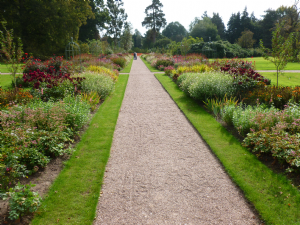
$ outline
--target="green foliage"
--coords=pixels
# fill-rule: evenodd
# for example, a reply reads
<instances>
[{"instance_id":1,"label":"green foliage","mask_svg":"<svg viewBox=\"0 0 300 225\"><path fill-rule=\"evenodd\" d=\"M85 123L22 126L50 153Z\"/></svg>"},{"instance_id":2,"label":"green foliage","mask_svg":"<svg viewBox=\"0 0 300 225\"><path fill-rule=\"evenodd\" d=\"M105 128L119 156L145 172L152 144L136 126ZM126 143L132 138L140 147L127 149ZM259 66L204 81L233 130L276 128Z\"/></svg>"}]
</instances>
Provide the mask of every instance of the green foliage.
<instances>
[{"instance_id":1,"label":"green foliage","mask_svg":"<svg viewBox=\"0 0 300 225\"><path fill-rule=\"evenodd\" d=\"M125 27L121 36L121 44L124 50L127 52L133 47L132 34L132 27L130 23L127 23L126 22Z\"/></svg>"},{"instance_id":2,"label":"green foliage","mask_svg":"<svg viewBox=\"0 0 300 225\"><path fill-rule=\"evenodd\" d=\"M281 34L281 30L285 23L283 22L282 22L276 25L276 30L271 34L273 34L272 41L272 50L266 49L263 44L262 40L260 40L260 46L263 50L263 51L268 53L264 53L264 58L270 61L276 66L277 74L277 87L278 85L278 77L279 73L287 64L288 60L292 57L293 49L292 45L293 43L294 35L292 32L286 40ZM270 53L271 57L268 57Z\"/></svg>"},{"instance_id":3,"label":"green foliage","mask_svg":"<svg viewBox=\"0 0 300 225\"><path fill-rule=\"evenodd\" d=\"M127 15L124 8L120 8L122 7L124 3L121 1L107 0L107 4L110 20L110 21L108 24L107 30L106 30L108 35L113 35L114 45L115 48L117 45L117 39L120 38L122 30L124 26L127 19Z\"/></svg>"},{"instance_id":4,"label":"green foliage","mask_svg":"<svg viewBox=\"0 0 300 225\"><path fill-rule=\"evenodd\" d=\"M4 59L7 64L9 64L9 69L14 83L14 87L17 88L16 79L16 74L18 70L22 67L20 64L22 59L23 53L23 45L21 39L22 38L16 38L18 39L17 46L13 41L14 37L13 36L13 29L9 30L6 29L6 23L8 22L2 21L1 23L4 30L4 32L0 30L0 44L1 50L0 48L0 53L3 53L6 58L7 59Z\"/></svg>"},{"instance_id":5,"label":"green foliage","mask_svg":"<svg viewBox=\"0 0 300 225\"><path fill-rule=\"evenodd\" d=\"M249 105L254 105L258 102L269 106L273 106L279 109L283 110L290 100L291 100L296 103L300 103L300 87L298 86L294 87L274 86L260 86L251 91L245 95L245 99L244 97L243 102Z\"/></svg>"},{"instance_id":6,"label":"green foliage","mask_svg":"<svg viewBox=\"0 0 300 225\"><path fill-rule=\"evenodd\" d=\"M156 62L156 66L155 67L161 66L161 65L165 67L172 66L174 65L174 62L170 60L166 59L158 59Z\"/></svg>"},{"instance_id":7,"label":"green foliage","mask_svg":"<svg viewBox=\"0 0 300 225\"><path fill-rule=\"evenodd\" d=\"M254 33L249 30L246 30L242 32L240 37L238 39L237 43L243 48L252 48L254 44L257 41L253 39L253 35Z\"/></svg>"},{"instance_id":8,"label":"green foliage","mask_svg":"<svg viewBox=\"0 0 300 225\"><path fill-rule=\"evenodd\" d=\"M13 188L10 188L9 192L6 193L4 199L9 198L9 215L8 219L15 220L29 213L32 213L36 211L41 204L41 199L38 194L39 193L33 192L29 189L35 186L36 185L31 185L31 183L26 185L21 185L19 182L18 185Z\"/></svg>"},{"instance_id":9,"label":"green foliage","mask_svg":"<svg viewBox=\"0 0 300 225\"><path fill-rule=\"evenodd\" d=\"M161 9L163 6L163 4L159 1L161 0L152 0L152 4L146 7L145 11L146 17L145 16L143 23L142 21L142 26L144 26L147 28L151 28L152 32L151 34L153 43L155 43L157 34L162 27L166 27L165 26L167 23L165 18L165 15Z\"/></svg>"},{"instance_id":10,"label":"green foliage","mask_svg":"<svg viewBox=\"0 0 300 225\"><path fill-rule=\"evenodd\" d=\"M88 93L92 91L94 91L103 99L105 99L114 89L114 82L110 77L100 74L90 73L86 72L81 75L82 76L86 78L82 83L82 91Z\"/></svg>"},{"instance_id":11,"label":"green foliage","mask_svg":"<svg viewBox=\"0 0 300 225\"><path fill-rule=\"evenodd\" d=\"M236 93L236 89L233 85L233 78L229 75L225 75L219 72L213 72L209 73L202 73L194 74L188 73L180 75L177 82L179 86L183 91L187 93L193 98L202 101L207 101L207 99L217 98L222 99L226 96L231 97Z\"/></svg>"},{"instance_id":12,"label":"green foliage","mask_svg":"<svg viewBox=\"0 0 300 225\"><path fill-rule=\"evenodd\" d=\"M72 121L68 124L67 118L72 117L71 111L66 109L66 107L71 107L63 103L44 102L36 100L32 102L25 107L15 106L7 109L0 114L1 127L0 134L0 147L1 162L6 166L1 169L1 185L0 189L5 189L14 183L15 179L20 177L24 177L36 172L41 167L45 167L50 160L51 157L60 155L70 151L66 147L64 143L70 140L70 136L73 134L69 127L72 127Z\"/></svg>"},{"instance_id":13,"label":"green foliage","mask_svg":"<svg viewBox=\"0 0 300 225\"><path fill-rule=\"evenodd\" d=\"M231 106L235 107L236 106L238 101L233 97L227 98L226 94L223 99L208 99L205 101L204 102L205 106L209 111L213 112L216 117L219 117L221 110L226 106Z\"/></svg>"},{"instance_id":14,"label":"green foliage","mask_svg":"<svg viewBox=\"0 0 300 225\"><path fill-rule=\"evenodd\" d=\"M115 57L111 57L110 59L113 63L118 65L122 68L124 68L126 66L127 62L125 58L124 57L116 56Z\"/></svg>"},{"instance_id":15,"label":"green foliage","mask_svg":"<svg viewBox=\"0 0 300 225\"><path fill-rule=\"evenodd\" d=\"M82 93L81 98L82 96L82 100L89 104L92 112L93 111L95 110L97 106L100 101L100 97L97 93L92 91L93 92L87 93Z\"/></svg>"},{"instance_id":16,"label":"green foliage","mask_svg":"<svg viewBox=\"0 0 300 225\"><path fill-rule=\"evenodd\" d=\"M291 180L281 174L274 172L261 162L251 153L241 146L240 142L232 135L217 121L201 107L198 103L182 92L170 78L162 74L157 74L156 76L184 114L198 131L224 166L226 170L232 178L242 190L249 201L253 204L260 215L262 220L267 224L298 224L300 214L298 209L300 200L299 190L291 184Z\"/></svg>"},{"instance_id":17,"label":"green foliage","mask_svg":"<svg viewBox=\"0 0 300 225\"><path fill-rule=\"evenodd\" d=\"M200 43L192 44L189 53L193 53L204 54L206 57L211 58L230 58L239 57L237 58L254 57L260 56L262 55L262 51L258 49L243 49L240 45L236 44L232 44L227 41L217 41L213 42L209 42L211 43L204 42Z\"/></svg>"},{"instance_id":18,"label":"green foliage","mask_svg":"<svg viewBox=\"0 0 300 225\"><path fill-rule=\"evenodd\" d=\"M59 175L53 184L46 198L44 199L41 207L45 209L38 215L36 215L31 223L34 225L47 224L57 224L57 218L60 218L59 223L64 224L70 223L70 217L72 224L92 224L94 220L102 183L106 164L109 157L114 131L127 83L128 75L121 75L116 85L116 89L110 98L107 98L101 105L95 114L81 140L76 147L76 150ZM75 202L76 207L73 206Z\"/></svg>"},{"instance_id":19,"label":"green foliage","mask_svg":"<svg viewBox=\"0 0 300 225\"><path fill-rule=\"evenodd\" d=\"M105 23L107 23L110 21L110 17L108 16L108 12L107 8L105 8L103 0L92 0L88 2L91 7L93 15L94 13L94 18L88 18L86 22L86 24L82 24L79 29L79 35L78 40L85 42L88 40L96 39L100 39L99 28L105 28ZM82 50L81 48L81 52L83 52Z\"/></svg>"},{"instance_id":20,"label":"green foliage","mask_svg":"<svg viewBox=\"0 0 300 225\"><path fill-rule=\"evenodd\" d=\"M25 52L33 53L34 56L40 58L47 58L53 54L60 54L64 52L66 43L69 43L71 37L73 37L75 41L78 39L79 27L85 23L88 18L94 18L94 15L88 1L83 0L73 1L51 1L29 0L17 1L19 2L9 1L1 2L2 16L7 22L7 26L13 29L15 33L15 35L21 38L24 45Z\"/></svg>"},{"instance_id":21,"label":"green foliage","mask_svg":"<svg viewBox=\"0 0 300 225\"><path fill-rule=\"evenodd\" d=\"M220 36L218 36L218 32L217 27L216 25L212 23L211 19L207 17L206 17L202 19L204 20L199 20L198 22L193 28L190 33L191 36L195 38L197 37L202 38L206 42L212 41L216 41L220 39Z\"/></svg>"},{"instance_id":22,"label":"green foliage","mask_svg":"<svg viewBox=\"0 0 300 225\"><path fill-rule=\"evenodd\" d=\"M168 46L171 42L171 40L169 38L165 37L163 38L162 38L156 41L154 45L154 47L159 48L167 48Z\"/></svg>"},{"instance_id":23,"label":"green foliage","mask_svg":"<svg viewBox=\"0 0 300 225\"><path fill-rule=\"evenodd\" d=\"M177 22L172 22L168 24L164 30L162 31L162 35L163 35L172 40L173 41L180 42L187 34L187 32L183 25L176 21Z\"/></svg>"}]
</instances>

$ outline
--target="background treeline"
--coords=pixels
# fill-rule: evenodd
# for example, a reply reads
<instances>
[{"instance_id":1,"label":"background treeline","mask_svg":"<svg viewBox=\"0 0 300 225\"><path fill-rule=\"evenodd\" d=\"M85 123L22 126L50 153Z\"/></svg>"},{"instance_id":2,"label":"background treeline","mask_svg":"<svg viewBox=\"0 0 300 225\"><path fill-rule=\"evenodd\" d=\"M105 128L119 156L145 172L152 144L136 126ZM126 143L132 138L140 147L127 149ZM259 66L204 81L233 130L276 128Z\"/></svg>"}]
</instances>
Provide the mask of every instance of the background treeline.
<instances>
[{"instance_id":1,"label":"background treeline","mask_svg":"<svg viewBox=\"0 0 300 225\"><path fill-rule=\"evenodd\" d=\"M277 9L267 9L260 19L256 18L253 13L249 14L246 7L243 12L232 13L226 28L221 16L218 12L210 16L205 12L201 17L197 17L189 24L189 30L187 30L178 22L171 22L163 29L161 33L158 32L155 43L151 39L151 30L147 31L144 36L136 29L133 36L134 44L134 51L145 51L149 49L160 52L166 51L166 47L174 46L174 42L181 42L176 50L171 53L176 54L182 54L180 46L186 37L189 41L191 38L199 40L198 42L190 41L189 53L202 53L212 57L238 57L261 56L262 52L259 48L259 40L263 41L265 47L272 48L272 33L277 23L284 21L284 25L281 31L282 37L288 37L291 32L299 32L300 26L300 22L299 11L296 4L292 6L282 6ZM295 40L294 45L294 49L299 49L299 40Z\"/></svg>"},{"instance_id":2,"label":"background treeline","mask_svg":"<svg viewBox=\"0 0 300 225\"><path fill-rule=\"evenodd\" d=\"M296 3L292 6L283 6L276 9L267 9L261 18L255 18L254 13L249 14L246 7L243 12L232 13L226 27L220 14L212 12L212 16L206 12L201 16L194 19L190 24L188 31L179 21L167 23L162 9L164 5L158 0L152 0L152 4L145 9L146 16L142 25L149 29L143 35L136 29L133 33L131 24L127 20L127 15L121 1L107 0L105 5L103 0L70 0L66 1L50 0L0 0L0 21L6 21L7 29L14 29L14 37L21 37L23 44L24 52L32 53L36 57L45 59L54 54L59 55L64 55L66 45L70 42L71 38L80 45L82 53L108 54L114 52L155 52L176 54L191 53L202 53L212 57L235 57L260 56L259 40L263 41L265 47L271 48L272 42L272 33L276 24L281 21L285 22L281 32L282 37L288 37L291 32L299 32L300 26L299 10ZM293 44L294 49L299 49L299 40L295 40Z\"/></svg>"}]
</instances>

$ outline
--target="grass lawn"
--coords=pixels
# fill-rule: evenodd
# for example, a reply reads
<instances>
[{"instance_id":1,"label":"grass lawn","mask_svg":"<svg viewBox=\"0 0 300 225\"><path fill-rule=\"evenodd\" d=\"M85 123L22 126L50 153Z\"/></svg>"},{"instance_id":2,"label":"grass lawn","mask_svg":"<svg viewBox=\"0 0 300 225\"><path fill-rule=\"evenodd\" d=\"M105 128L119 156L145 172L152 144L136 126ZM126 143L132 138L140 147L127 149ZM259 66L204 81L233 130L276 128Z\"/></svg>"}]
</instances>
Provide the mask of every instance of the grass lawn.
<instances>
[{"instance_id":1,"label":"grass lawn","mask_svg":"<svg viewBox=\"0 0 300 225\"><path fill-rule=\"evenodd\" d=\"M3 89L7 89L11 87L12 80L12 76L10 75L0 75L0 85Z\"/></svg>"},{"instance_id":2,"label":"grass lawn","mask_svg":"<svg viewBox=\"0 0 300 225\"><path fill-rule=\"evenodd\" d=\"M124 69L119 72L121 73L130 73L132 64L133 62L133 56L131 60Z\"/></svg>"},{"instance_id":3,"label":"grass lawn","mask_svg":"<svg viewBox=\"0 0 300 225\"><path fill-rule=\"evenodd\" d=\"M65 163L65 166L51 187L47 197L43 200L39 215L37 213L31 224L34 225L49 224L92 224L94 219L106 164L110 154L110 150L113 138L115 127L129 76L127 75L122 75L119 78L114 91L104 102L100 107L94 116L87 130L82 138L70 160Z\"/></svg>"},{"instance_id":4,"label":"grass lawn","mask_svg":"<svg viewBox=\"0 0 300 225\"><path fill-rule=\"evenodd\" d=\"M148 69L152 72L163 72L151 66L151 64L149 63L141 57L139 58L144 62Z\"/></svg>"},{"instance_id":5,"label":"grass lawn","mask_svg":"<svg viewBox=\"0 0 300 225\"><path fill-rule=\"evenodd\" d=\"M284 86L300 86L300 73L285 73L283 74L279 74L278 79L278 81L279 85ZM262 75L269 79L271 79L271 84L273 85L277 85L277 76L276 72L263 72Z\"/></svg>"},{"instance_id":6,"label":"grass lawn","mask_svg":"<svg viewBox=\"0 0 300 225\"><path fill-rule=\"evenodd\" d=\"M8 66L4 63L0 63L0 73L10 73ZM21 69L16 72L20 73L22 72L22 69ZM19 64L22 65L24 64Z\"/></svg>"},{"instance_id":7,"label":"grass lawn","mask_svg":"<svg viewBox=\"0 0 300 225\"><path fill-rule=\"evenodd\" d=\"M266 60L262 57L256 57L254 58L245 58L244 60L255 62L256 70L276 70L276 68L273 63L267 60ZM300 70L300 64L296 62L294 63L290 62L292 63L288 63L284 70Z\"/></svg>"},{"instance_id":8,"label":"grass lawn","mask_svg":"<svg viewBox=\"0 0 300 225\"><path fill-rule=\"evenodd\" d=\"M300 194L296 187L292 186L285 176L275 173L262 163L251 153L243 147L237 139L233 136L219 123L208 113L191 98L181 91L175 83L167 76L163 74L155 74L158 79L189 120L198 131L214 153L219 159L232 179L240 188L243 192L245 196L255 207L265 224L300 224Z\"/></svg>"}]
</instances>

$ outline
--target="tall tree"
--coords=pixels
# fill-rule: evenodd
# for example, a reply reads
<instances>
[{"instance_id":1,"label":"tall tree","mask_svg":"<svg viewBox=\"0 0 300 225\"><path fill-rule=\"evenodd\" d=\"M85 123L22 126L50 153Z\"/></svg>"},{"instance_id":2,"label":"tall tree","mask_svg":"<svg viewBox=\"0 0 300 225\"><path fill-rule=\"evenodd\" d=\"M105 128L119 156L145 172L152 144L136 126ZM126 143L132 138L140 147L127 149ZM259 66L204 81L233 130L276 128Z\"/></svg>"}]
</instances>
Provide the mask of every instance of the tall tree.
<instances>
[{"instance_id":1,"label":"tall tree","mask_svg":"<svg viewBox=\"0 0 300 225\"><path fill-rule=\"evenodd\" d=\"M237 39L239 40L237 42L241 47L246 48L252 48L254 44L257 41L253 39L253 35L254 33L249 30L246 29L246 30L241 33L241 37Z\"/></svg>"},{"instance_id":2,"label":"tall tree","mask_svg":"<svg viewBox=\"0 0 300 225\"><path fill-rule=\"evenodd\" d=\"M222 19L219 15L219 13L213 13L213 17L211 19L212 23L216 25L218 30L218 33L221 39L224 40L226 38L225 35L225 26Z\"/></svg>"},{"instance_id":3,"label":"tall tree","mask_svg":"<svg viewBox=\"0 0 300 225\"><path fill-rule=\"evenodd\" d=\"M134 48L135 47L140 48L142 47L142 40L143 38L140 32L136 29L135 30L135 31L132 37L133 39Z\"/></svg>"},{"instance_id":4,"label":"tall tree","mask_svg":"<svg viewBox=\"0 0 300 225\"><path fill-rule=\"evenodd\" d=\"M264 41L260 40L260 46L261 48L264 52L264 58L270 61L276 66L277 74L277 87L278 85L278 79L279 73L287 64L288 60L292 58L293 56L293 40L295 36L295 33L293 32L289 34L288 38L284 38L281 34L282 29L285 25L286 21L280 21L282 22L276 24L276 28L272 33L272 49L271 51L268 49L264 47L263 42Z\"/></svg>"},{"instance_id":5,"label":"tall tree","mask_svg":"<svg viewBox=\"0 0 300 225\"><path fill-rule=\"evenodd\" d=\"M132 25L130 23L127 23L124 25L124 29L121 37L121 41L122 47L123 47L125 51L129 51L133 46L132 35Z\"/></svg>"},{"instance_id":6,"label":"tall tree","mask_svg":"<svg viewBox=\"0 0 300 225\"><path fill-rule=\"evenodd\" d=\"M113 35L114 43L115 47L117 44L117 40L120 38L123 27L127 19L127 15L124 8L121 8L124 4L121 0L116 2L115 0L107 0L107 5L109 12L109 16L111 19L109 23L108 22L107 33L109 35Z\"/></svg>"},{"instance_id":7,"label":"tall tree","mask_svg":"<svg viewBox=\"0 0 300 225\"><path fill-rule=\"evenodd\" d=\"M263 15L263 18L261 22L260 23L262 28L261 32L262 36L261 38L266 48L272 48L272 33L273 29L280 18L280 15L278 11L270 9L269 9L265 11L265 15Z\"/></svg>"},{"instance_id":8,"label":"tall tree","mask_svg":"<svg viewBox=\"0 0 300 225\"><path fill-rule=\"evenodd\" d=\"M54 53L59 54L63 53L66 45L72 36L76 40L78 39L79 29L81 25L85 24L87 19L94 17L91 7L88 1L82 0L56 1L27 0L15 1L0 0L0 11L1 19L7 20L7 29L13 29L15 36L21 37L24 47L24 51L32 53L36 56L51 55Z\"/></svg>"},{"instance_id":9,"label":"tall tree","mask_svg":"<svg viewBox=\"0 0 300 225\"><path fill-rule=\"evenodd\" d=\"M183 25L176 21L177 22L172 22L168 24L164 30L162 32L163 35L169 38L174 41L178 42L182 41L182 40L187 34L187 32Z\"/></svg>"},{"instance_id":10,"label":"tall tree","mask_svg":"<svg viewBox=\"0 0 300 225\"><path fill-rule=\"evenodd\" d=\"M166 26L167 22L166 23L165 15L162 10L163 4L158 0L152 0L152 4L147 7L146 7L145 11L146 17L145 16L143 23L142 21L142 26L144 26L147 28L151 28L153 37L152 38L153 43L155 43L157 33L158 33L161 28Z\"/></svg>"},{"instance_id":11,"label":"tall tree","mask_svg":"<svg viewBox=\"0 0 300 225\"><path fill-rule=\"evenodd\" d=\"M86 24L82 25L79 30L79 37L78 39L84 43L87 39L92 40L92 39L99 40L100 38L99 29L102 28L106 28L105 23L109 23L110 19L107 8L105 8L103 0L90 0L90 3L89 3L91 7L95 17L87 19L87 20Z\"/></svg>"},{"instance_id":12,"label":"tall tree","mask_svg":"<svg viewBox=\"0 0 300 225\"><path fill-rule=\"evenodd\" d=\"M228 22L227 27L227 39L231 44L235 43L238 38L239 38L242 31L244 30L241 25L241 15L239 11L238 13L234 14L232 14Z\"/></svg>"},{"instance_id":13,"label":"tall tree","mask_svg":"<svg viewBox=\"0 0 300 225\"><path fill-rule=\"evenodd\" d=\"M202 39L206 42L211 41L215 41L220 39L220 37L218 34L217 26L216 25L212 23L211 19L208 17L206 17L202 20L201 20L195 25L190 33L191 36L195 38L197 37L200 38L204 38Z\"/></svg>"},{"instance_id":14,"label":"tall tree","mask_svg":"<svg viewBox=\"0 0 300 225\"><path fill-rule=\"evenodd\" d=\"M191 32L196 24L198 24L201 19L199 17L195 17L193 21L190 23L189 28L189 32Z\"/></svg>"}]
</instances>

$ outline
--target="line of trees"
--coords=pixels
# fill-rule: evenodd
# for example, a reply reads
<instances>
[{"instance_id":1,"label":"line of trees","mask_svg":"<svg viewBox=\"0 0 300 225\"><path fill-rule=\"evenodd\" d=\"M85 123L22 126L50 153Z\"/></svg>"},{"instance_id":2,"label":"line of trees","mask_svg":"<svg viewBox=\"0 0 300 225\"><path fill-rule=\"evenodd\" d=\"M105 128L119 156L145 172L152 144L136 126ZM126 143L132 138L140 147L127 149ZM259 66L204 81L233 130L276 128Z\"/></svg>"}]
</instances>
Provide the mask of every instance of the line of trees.
<instances>
[{"instance_id":1,"label":"line of trees","mask_svg":"<svg viewBox=\"0 0 300 225\"><path fill-rule=\"evenodd\" d=\"M101 0L69 0L65 1L49 0L23 0L19 1L15 0L0 0L0 22L5 21L7 30L14 29L14 37L20 37L23 43L24 52L30 53L39 58L46 58L54 54L58 54L63 55L65 51L65 47L71 40L71 36L77 43L86 43L92 40L98 40L102 39L107 41L115 47L121 47L128 50L132 47L132 29L130 23L127 22L127 16L121 0L107 0L106 4ZM104 31L106 37L100 37L100 31ZM86 51L88 44L84 44L83 50ZM0 31L4 31L4 27L0 27Z\"/></svg>"},{"instance_id":2,"label":"line of trees","mask_svg":"<svg viewBox=\"0 0 300 225\"><path fill-rule=\"evenodd\" d=\"M135 50L141 48L145 49L150 48L156 48L165 47L171 44L173 42L171 41L180 42L186 37L198 38L204 42L227 41L232 44L237 44L243 48L247 49L259 47L259 40L263 41L265 47L272 48L272 32L275 30L276 24L285 21L283 28L281 30L281 35L286 38L293 32L300 32L300 13L297 7L297 2L292 6L282 6L275 10L271 9L267 9L261 19L255 18L254 13L248 14L246 6L243 12L232 13L232 14L227 24L227 30L219 13L213 12L212 18L206 11L201 17L197 17L190 23L188 32L178 21L174 22L166 23L162 9L163 6L159 0L153 0L151 5L147 7L145 11L146 15L145 19L142 23L142 25L150 29L143 35L136 29L133 37ZM293 49L299 49L299 39L295 39L293 45ZM158 26L154 27L154 20L159 21L164 21ZM296 59L299 52L294 52L294 59ZM162 28L164 28L161 33L158 31ZM149 9L151 9L151 13L149 15Z\"/></svg>"},{"instance_id":3,"label":"line of trees","mask_svg":"<svg viewBox=\"0 0 300 225\"><path fill-rule=\"evenodd\" d=\"M147 6L145 10L145 19L140 23L148 29L146 33L142 35L137 29L133 32L131 24L127 21L127 17L122 0L107 0L105 5L103 0L69 0L65 1L49 0L24 0L20 1L14 0L9 1L5 0L0 0L0 21L6 21L7 29L14 29L14 37L20 37L23 43L24 51L41 58L55 54L63 54L67 44L72 38L80 44L87 43L82 46L85 52L88 52L88 47L91 40L102 41L106 41L108 46L112 46L110 50L118 51L122 49L126 51L132 50L136 51L156 48L164 49L171 45L176 46L171 42L179 43L185 38L191 37L195 40L207 42L226 41L230 44L237 44L243 48L247 49L259 47L259 40L263 41L265 47L272 48L272 33L276 24L285 21L284 25L281 30L281 35L286 38L292 33L299 33L300 29L300 13L297 7L297 3L290 7L282 6L275 10L271 9L267 9L261 19L256 18L253 13L249 14L246 7L243 12L232 13L227 25L227 30L220 14L214 12L210 17L206 11L201 17L197 17L190 23L188 31L179 21L167 23L163 9L163 4L158 0L152 0L151 5ZM294 38L293 49L299 49L299 40ZM300 52L294 52L294 58L296 59ZM101 38L99 30L104 34Z\"/></svg>"}]
</instances>

